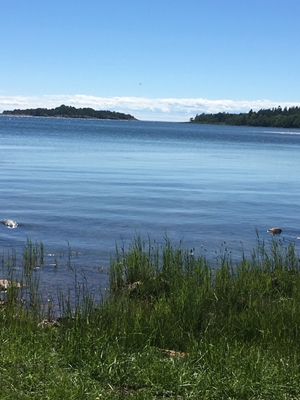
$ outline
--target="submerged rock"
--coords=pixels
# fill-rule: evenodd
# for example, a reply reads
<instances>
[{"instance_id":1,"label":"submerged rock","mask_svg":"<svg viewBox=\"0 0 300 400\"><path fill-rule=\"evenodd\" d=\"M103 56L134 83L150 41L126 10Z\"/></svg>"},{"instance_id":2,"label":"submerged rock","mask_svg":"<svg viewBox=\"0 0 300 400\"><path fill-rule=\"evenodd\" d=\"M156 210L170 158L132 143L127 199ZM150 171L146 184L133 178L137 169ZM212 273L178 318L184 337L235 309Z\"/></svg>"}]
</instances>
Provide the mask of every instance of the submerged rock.
<instances>
[{"instance_id":1,"label":"submerged rock","mask_svg":"<svg viewBox=\"0 0 300 400\"><path fill-rule=\"evenodd\" d=\"M15 221L8 219L4 219L6 220L1 220L0 222L6 226L7 227L11 229L13 229L17 227L18 225L19 224Z\"/></svg>"}]
</instances>

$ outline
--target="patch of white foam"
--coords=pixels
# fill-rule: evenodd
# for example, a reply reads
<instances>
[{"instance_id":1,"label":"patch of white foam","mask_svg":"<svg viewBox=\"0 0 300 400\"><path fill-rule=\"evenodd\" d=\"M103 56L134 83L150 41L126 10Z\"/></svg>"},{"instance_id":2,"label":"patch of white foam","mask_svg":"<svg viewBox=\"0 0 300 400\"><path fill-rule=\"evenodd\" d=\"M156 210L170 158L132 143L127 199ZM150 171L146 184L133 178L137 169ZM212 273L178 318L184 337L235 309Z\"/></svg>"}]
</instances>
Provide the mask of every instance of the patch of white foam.
<instances>
[{"instance_id":1,"label":"patch of white foam","mask_svg":"<svg viewBox=\"0 0 300 400\"><path fill-rule=\"evenodd\" d=\"M264 133L282 134L285 135L300 135L300 131L264 131Z\"/></svg>"}]
</instances>

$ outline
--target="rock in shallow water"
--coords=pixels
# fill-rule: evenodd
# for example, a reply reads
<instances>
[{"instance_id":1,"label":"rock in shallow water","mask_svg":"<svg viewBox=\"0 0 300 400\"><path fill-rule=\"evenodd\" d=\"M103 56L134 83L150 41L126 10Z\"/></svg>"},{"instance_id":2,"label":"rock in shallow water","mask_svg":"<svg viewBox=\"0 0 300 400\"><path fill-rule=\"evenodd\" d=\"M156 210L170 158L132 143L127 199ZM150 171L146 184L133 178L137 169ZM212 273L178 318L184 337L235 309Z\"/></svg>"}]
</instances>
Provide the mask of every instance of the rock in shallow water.
<instances>
[{"instance_id":1,"label":"rock in shallow water","mask_svg":"<svg viewBox=\"0 0 300 400\"><path fill-rule=\"evenodd\" d=\"M12 229L17 227L18 225L19 224L15 221L7 219L3 220L0 222L3 224L7 227Z\"/></svg>"},{"instance_id":2,"label":"rock in shallow water","mask_svg":"<svg viewBox=\"0 0 300 400\"><path fill-rule=\"evenodd\" d=\"M9 286L13 286L20 289L21 285L20 283L10 281L6 279L0 279L0 291L5 291L7 290Z\"/></svg>"},{"instance_id":3,"label":"rock in shallow water","mask_svg":"<svg viewBox=\"0 0 300 400\"><path fill-rule=\"evenodd\" d=\"M274 227L269 229L266 231L272 234L280 234L282 231L283 230L277 227Z\"/></svg>"}]
</instances>

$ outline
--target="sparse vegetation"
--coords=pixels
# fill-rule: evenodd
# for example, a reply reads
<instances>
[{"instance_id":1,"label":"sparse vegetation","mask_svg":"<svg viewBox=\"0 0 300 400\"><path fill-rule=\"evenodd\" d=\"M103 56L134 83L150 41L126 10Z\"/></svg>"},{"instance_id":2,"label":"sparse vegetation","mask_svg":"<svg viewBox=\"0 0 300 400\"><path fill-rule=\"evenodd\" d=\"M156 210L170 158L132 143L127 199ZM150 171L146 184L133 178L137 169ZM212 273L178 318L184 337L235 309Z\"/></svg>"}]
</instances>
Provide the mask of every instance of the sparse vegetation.
<instances>
[{"instance_id":1,"label":"sparse vegetation","mask_svg":"<svg viewBox=\"0 0 300 400\"><path fill-rule=\"evenodd\" d=\"M136 237L128 248L117 246L109 271L109 294L102 294L101 301L97 303L84 284L75 283L75 295L73 299L61 293L58 297L60 316L53 316L53 302L43 306L40 300L38 282L35 278L35 263L42 265L43 246L39 244L34 245L29 241L24 249L23 277L16 276L16 254L2 256L3 269L9 282L21 281L21 287L10 285L2 293L3 304L0 309L0 378L2 399L117 399L122 398L151 399L160 398L231 399L296 399L300 397L300 262L293 245L274 238L268 243L259 240L249 259L242 255L239 263L235 265L225 250L217 265L212 265L202 256L195 256L191 251L172 245L166 237L164 245Z\"/></svg>"}]
</instances>

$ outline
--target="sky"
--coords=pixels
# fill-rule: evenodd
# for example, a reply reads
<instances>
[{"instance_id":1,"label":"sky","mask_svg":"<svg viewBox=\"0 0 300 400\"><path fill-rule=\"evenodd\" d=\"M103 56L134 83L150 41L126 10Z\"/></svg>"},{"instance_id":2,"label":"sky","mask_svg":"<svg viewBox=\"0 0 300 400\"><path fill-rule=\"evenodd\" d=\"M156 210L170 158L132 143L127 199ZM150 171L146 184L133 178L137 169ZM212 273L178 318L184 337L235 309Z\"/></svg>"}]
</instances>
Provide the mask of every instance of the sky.
<instances>
[{"instance_id":1,"label":"sky","mask_svg":"<svg viewBox=\"0 0 300 400\"><path fill-rule=\"evenodd\" d=\"M187 121L196 114L222 112L246 112L263 108L300 106L300 53L299 49L300 25L300 0L164 0L0 0L0 112L17 108L56 107L62 104L128 113L141 120L172 121Z\"/></svg>"}]
</instances>

